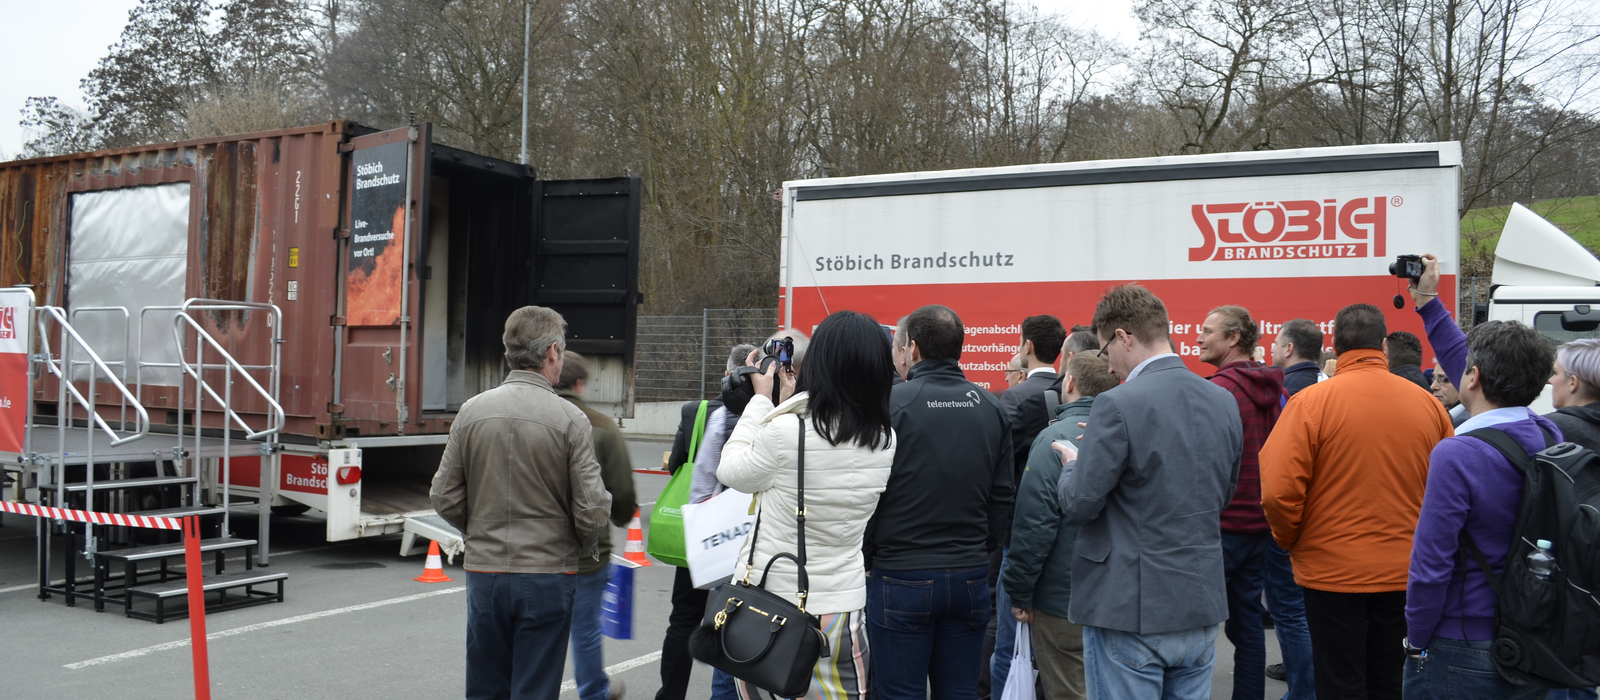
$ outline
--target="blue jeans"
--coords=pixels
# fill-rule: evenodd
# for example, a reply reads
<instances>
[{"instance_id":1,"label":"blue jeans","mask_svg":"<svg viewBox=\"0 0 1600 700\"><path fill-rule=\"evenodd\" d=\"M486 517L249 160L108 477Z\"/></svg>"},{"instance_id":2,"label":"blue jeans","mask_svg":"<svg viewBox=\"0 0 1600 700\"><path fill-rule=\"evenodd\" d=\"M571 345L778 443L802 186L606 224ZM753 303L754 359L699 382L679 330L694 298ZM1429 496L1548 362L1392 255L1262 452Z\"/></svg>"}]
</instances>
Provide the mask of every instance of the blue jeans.
<instances>
[{"instance_id":1,"label":"blue jeans","mask_svg":"<svg viewBox=\"0 0 1600 700\"><path fill-rule=\"evenodd\" d=\"M1014 654L1017 622L1011 614L1011 600L1002 583L997 582L995 592L995 608L996 632L994 649L990 662L990 698L1001 698L1006 683ZM1001 569L1003 573L1005 560L1003 555Z\"/></svg>"},{"instance_id":2,"label":"blue jeans","mask_svg":"<svg viewBox=\"0 0 1600 700\"><path fill-rule=\"evenodd\" d=\"M738 700L738 696L735 678L719 669L712 669L712 689L711 700Z\"/></svg>"},{"instance_id":3,"label":"blue jeans","mask_svg":"<svg viewBox=\"0 0 1600 700\"><path fill-rule=\"evenodd\" d=\"M1290 555L1269 538L1266 549L1264 576L1266 594L1287 676L1288 692L1283 696L1284 700L1315 700L1314 666L1310 637L1306 621L1304 591L1294 580Z\"/></svg>"},{"instance_id":4,"label":"blue jeans","mask_svg":"<svg viewBox=\"0 0 1600 700\"><path fill-rule=\"evenodd\" d=\"M566 574L502 574L467 571L466 699L471 700L557 700L563 675L574 595L574 576Z\"/></svg>"},{"instance_id":5,"label":"blue jeans","mask_svg":"<svg viewBox=\"0 0 1600 700\"><path fill-rule=\"evenodd\" d=\"M867 609L870 647L883 651L873 657L878 697L882 700L925 700L931 687L933 700L976 700L983 639L991 612L990 593L987 581L988 566L971 569L907 571L873 570L867 576Z\"/></svg>"},{"instance_id":6,"label":"blue jeans","mask_svg":"<svg viewBox=\"0 0 1600 700\"><path fill-rule=\"evenodd\" d=\"M1165 633L1141 634L1084 625L1085 671L1088 695L1092 698L1137 698L1143 700L1210 700L1218 625Z\"/></svg>"},{"instance_id":7,"label":"blue jeans","mask_svg":"<svg viewBox=\"0 0 1600 700\"><path fill-rule=\"evenodd\" d=\"M1429 643L1424 657L1407 657L1404 668L1403 693L1404 700L1453 700L1457 698L1470 698L1486 700L1529 700L1545 697L1546 691L1541 688L1519 688L1508 683L1497 671L1490 656L1491 641L1462 641L1435 636Z\"/></svg>"},{"instance_id":8,"label":"blue jeans","mask_svg":"<svg viewBox=\"0 0 1600 700\"><path fill-rule=\"evenodd\" d=\"M1222 533L1221 540L1224 558L1224 569L1229 616L1224 626L1224 634L1235 648L1232 700L1259 700L1264 697L1266 656L1261 599L1267 546L1272 544L1270 533L1250 534Z\"/></svg>"},{"instance_id":9,"label":"blue jeans","mask_svg":"<svg viewBox=\"0 0 1600 700\"><path fill-rule=\"evenodd\" d=\"M609 696L609 679L603 669L601 621L602 614L601 601L609 580L611 566L609 562L594 573L575 576L575 586L571 632L572 658L575 679L580 700L606 700Z\"/></svg>"}]
</instances>

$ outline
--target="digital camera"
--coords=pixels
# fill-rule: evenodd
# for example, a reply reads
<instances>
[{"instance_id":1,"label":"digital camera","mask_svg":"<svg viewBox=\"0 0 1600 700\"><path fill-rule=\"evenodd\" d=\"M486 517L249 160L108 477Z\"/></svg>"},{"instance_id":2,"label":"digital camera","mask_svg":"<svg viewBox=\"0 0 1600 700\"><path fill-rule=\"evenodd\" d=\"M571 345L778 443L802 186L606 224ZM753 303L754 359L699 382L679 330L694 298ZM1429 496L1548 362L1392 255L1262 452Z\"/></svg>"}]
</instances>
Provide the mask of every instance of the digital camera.
<instances>
[{"instance_id":1,"label":"digital camera","mask_svg":"<svg viewBox=\"0 0 1600 700\"><path fill-rule=\"evenodd\" d=\"M1408 279L1414 282L1419 281L1425 269L1423 259L1418 255L1399 255L1389 267L1389 273L1398 278Z\"/></svg>"},{"instance_id":2,"label":"digital camera","mask_svg":"<svg viewBox=\"0 0 1600 700\"><path fill-rule=\"evenodd\" d=\"M779 339L775 338L767 340L761 348L763 358L759 364L763 374L772 360L778 362L783 370L792 372L792 360L794 352L794 343L791 337L786 337Z\"/></svg>"},{"instance_id":3,"label":"digital camera","mask_svg":"<svg viewBox=\"0 0 1600 700\"><path fill-rule=\"evenodd\" d=\"M760 350L762 356L755 367L747 366L737 368L722 378L722 387L725 392L741 388L750 381L750 375L763 374L774 363L778 363L783 371L792 372L794 345L792 338L786 337L779 339L770 339L763 344ZM778 391L778 386L774 385L774 393Z\"/></svg>"}]
</instances>

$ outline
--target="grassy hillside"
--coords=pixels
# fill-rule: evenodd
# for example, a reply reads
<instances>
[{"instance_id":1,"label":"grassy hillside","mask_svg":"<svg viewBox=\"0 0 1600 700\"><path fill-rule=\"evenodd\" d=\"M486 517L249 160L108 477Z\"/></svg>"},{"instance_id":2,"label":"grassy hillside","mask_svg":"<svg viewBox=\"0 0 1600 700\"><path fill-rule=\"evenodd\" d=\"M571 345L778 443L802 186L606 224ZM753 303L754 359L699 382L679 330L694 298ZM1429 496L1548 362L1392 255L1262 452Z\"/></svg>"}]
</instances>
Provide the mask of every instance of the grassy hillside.
<instances>
[{"instance_id":1,"label":"grassy hillside","mask_svg":"<svg viewBox=\"0 0 1600 700\"><path fill-rule=\"evenodd\" d=\"M1461 222L1461 256L1463 276L1486 276L1492 273L1493 253L1510 208L1510 206L1469 210ZM1600 195L1574 198L1544 200L1523 204L1571 235L1593 253L1600 255Z\"/></svg>"}]
</instances>

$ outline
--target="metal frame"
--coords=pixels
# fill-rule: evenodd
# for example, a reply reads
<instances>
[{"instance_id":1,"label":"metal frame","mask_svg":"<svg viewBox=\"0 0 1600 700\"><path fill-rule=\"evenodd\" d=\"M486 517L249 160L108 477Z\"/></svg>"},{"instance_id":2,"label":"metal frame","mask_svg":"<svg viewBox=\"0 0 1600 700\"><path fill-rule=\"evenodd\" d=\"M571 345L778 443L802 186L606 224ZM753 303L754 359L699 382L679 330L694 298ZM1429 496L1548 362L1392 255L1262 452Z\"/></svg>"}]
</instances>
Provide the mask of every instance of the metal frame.
<instances>
[{"instance_id":1,"label":"metal frame","mask_svg":"<svg viewBox=\"0 0 1600 700\"><path fill-rule=\"evenodd\" d=\"M53 306L36 306L36 322L42 351L35 357L58 381L57 435L58 445L54 483L56 487L56 504L62 504L65 496L64 470L66 430L71 427L72 415L78 407L88 412L85 429L91 436L86 442L86 492L92 494L94 485L94 450L93 431L97 428L110 438L110 446L115 447L143 438L148 434L150 426L148 413L124 383L118 379L108 366L77 332L70 322L65 309ZM105 373L105 380L122 395L122 401L133 404L137 428L131 435L119 436L97 412L95 402L77 389L70 377L70 369L78 364L88 364L90 371L87 386L91 397L96 394L97 371ZM61 360L52 359L48 320L54 320L62 333ZM77 361L72 358L76 346L88 356L87 361ZM30 421L29 432L34 428Z\"/></svg>"},{"instance_id":2,"label":"metal frame","mask_svg":"<svg viewBox=\"0 0 1600 700\"><path fill-rule=\"evenodd\" d=\"M223 517L222 536L232 538L230 506L231 453L232 425L238 425L247 440L262 440L280 433L286 422L285 412L278 400L281 374L282 310L274 304L192 298L185 301L173 319L173 332L179 360L176 364L195 384L194 456L197 474L200 468L204 403L207 394L220 405L223 416L222 434L223 448L221 480ZM270 365L241 365L191 314L196 311L267 311L270 315ZM232 400L235 371L253 391L268 403L267 426L258 432L233 407ZM270 511L270 495L264 492L257 501L264 526L259 537L261 563L266 564L267 534L265 525ZM202 376L206 370L222 370L226 381L221 396ZM196 338L193 364L185 360L186 337L192 329ZM267 371L270 390L262 387L251 374L252 371ZM205 362L207 345L220 358L220 364L209 364ZM177 403L178 423L181 434L185 410L181 398ZM262 449L270 454L274 446L267 440ZM180 376L179 396L184 392ZM147 363L153 367L169 363ZM263 492L269 488L263 482Z\"/></svg>"},{"instance_id":3,"label":"metal frame","mask_svg":"<svg viewBox=\"0 0 1600 700\"><path fill-rule=\"evenodd\" d=\"M97 428L109 438L111 448L147 437L150 426L148 413L123 383L74 328L64 308L48 306L34 306L33 319L38 335L37 344L41 351L33 355L32 364L43 365L58 381L57 414L57 447L51 476L55 489L53 503L58 506L65 506L66 432L72 425L73 415L78 408L86 410L85 507L94 510L94 432ZM124 417L119 426L126 430L126 405L132 402L138 428L131 434L119 436L97 412L94 398L99 372L122 396ZM49 585L49 541L51 532L40 518L38 537L39 590L41 598L54 591ZM30 372L28 400L30 404L25 440L28 457L37 471L38 455L34 452L32 404L32 372ZM88 399L77 388L71 378L72 368L81 365L89 366ZM84 524L84 555L92 564L97 546L93 525ZM75 596L74 558L68 555L66 588L62 591L70 606ZM50 321L61 328L60 360L54 358L50 350ZM70 535L69 525L61 520L51 525ZM75 348L80 348L89 359L80 361L73 358ZM75 548L74 536L69 536L68 549Z\"/></svg>"}]
</instances>

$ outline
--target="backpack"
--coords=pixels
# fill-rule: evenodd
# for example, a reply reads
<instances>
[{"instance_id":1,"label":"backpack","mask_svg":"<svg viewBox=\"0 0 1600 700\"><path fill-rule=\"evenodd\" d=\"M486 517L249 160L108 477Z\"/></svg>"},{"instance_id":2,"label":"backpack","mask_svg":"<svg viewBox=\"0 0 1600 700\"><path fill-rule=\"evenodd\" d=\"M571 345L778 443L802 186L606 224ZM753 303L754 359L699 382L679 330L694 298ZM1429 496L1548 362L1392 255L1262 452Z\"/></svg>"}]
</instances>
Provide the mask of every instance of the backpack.
<instances>
[{"instance_id":1,"label":"backpack","mask_svg":"<svg viewBox=\"0 0 1600 700\"><path fill-rule=\"evenodd\" d=\"M1052 425L1058 421L1056 414L1056 410L1060 403L1060 393L1054 389L1043 392L1046 410L1046 414L1048 418L1047 426Z\"/></svg>"},{"instance_id":2,"label":"backpack","mask_svg":"<svg viewBox=\"0 0 1600 700\"><path fill-rule=\"evenodd\" d=\"M1600 456L1587 448L1565 441L1531 456L1505 432L1489 427L1466 433L1495 447L1524 474L1524 489L1503 574L1496 575L1479 549L1462 533L1463 549L1469 552L1497 595L1496 632L1490 655L1502 676L1512 684L1560 688L1600 686L1600 600L1595 592L1600 584ZM1540 539L1551 541L1557 566L1547 581L1530 574L1527 559Z\"/></svg>"}]
</instances>

